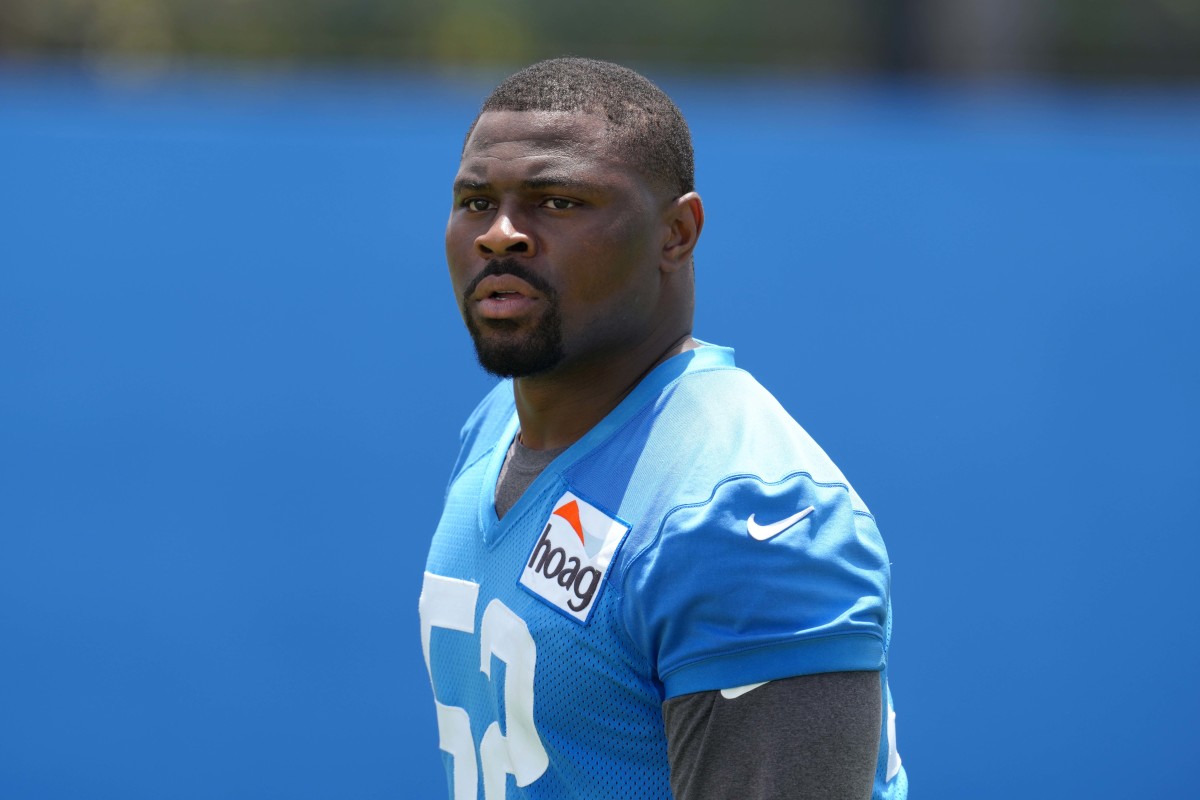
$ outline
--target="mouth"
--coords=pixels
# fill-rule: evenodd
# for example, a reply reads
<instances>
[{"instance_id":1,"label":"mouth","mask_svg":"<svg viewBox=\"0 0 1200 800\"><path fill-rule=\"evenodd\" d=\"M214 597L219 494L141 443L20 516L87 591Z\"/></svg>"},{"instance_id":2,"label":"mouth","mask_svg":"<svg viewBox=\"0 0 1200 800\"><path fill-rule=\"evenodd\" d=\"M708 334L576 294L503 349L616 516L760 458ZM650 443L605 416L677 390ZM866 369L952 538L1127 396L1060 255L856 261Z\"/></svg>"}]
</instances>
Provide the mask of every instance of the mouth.
<instances>
[{"instance_id":1,"label":"mouth","mask_svg":"<svg viewBox=\"0 0 1200 800\"><path fill-rule=\"evenodd\" d=\"M489 275L479 281L470 296L472 300L481 301L487 299L520 297L535 298L541 295L528 282L512 274Z\"/></svg>"},{"instance_id":2,"label":"mouth","mask_svg":"<svg viewBox=\"0 0 1200 800\"><path fill-rule=\"evenodd\" d=\"M543 298L542 294L520 278L510 274L486 276L469 296L479 316L486 319L512 319L530 313Z\"/></svg>"}]
</instances>

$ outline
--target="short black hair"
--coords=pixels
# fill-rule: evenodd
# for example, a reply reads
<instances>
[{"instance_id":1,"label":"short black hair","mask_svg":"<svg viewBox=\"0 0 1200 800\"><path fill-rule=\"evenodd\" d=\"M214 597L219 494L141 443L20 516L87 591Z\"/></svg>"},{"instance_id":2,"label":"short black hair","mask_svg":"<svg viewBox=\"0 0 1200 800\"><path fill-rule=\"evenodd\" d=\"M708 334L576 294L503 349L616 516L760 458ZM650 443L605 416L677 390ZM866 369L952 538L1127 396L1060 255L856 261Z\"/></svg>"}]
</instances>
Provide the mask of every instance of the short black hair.
<instances>
[{"instance_id":1,"label":"short black hair","mask_svg":"<svg viewBox=\"0 0 1200 800\"><path fill-rule=\"evenodd\" d=\"M467 134L468 140L480 116L487 111L555 111L596 113L605 116L612 127L613 139L616 150L649 177L681 195L694 190L694 154L690 132L681 113L672 100L652 82L637 72L611 62L575 57L565 57L538 62L506 78L489 95Z\"/></svg>"}]
</instances>

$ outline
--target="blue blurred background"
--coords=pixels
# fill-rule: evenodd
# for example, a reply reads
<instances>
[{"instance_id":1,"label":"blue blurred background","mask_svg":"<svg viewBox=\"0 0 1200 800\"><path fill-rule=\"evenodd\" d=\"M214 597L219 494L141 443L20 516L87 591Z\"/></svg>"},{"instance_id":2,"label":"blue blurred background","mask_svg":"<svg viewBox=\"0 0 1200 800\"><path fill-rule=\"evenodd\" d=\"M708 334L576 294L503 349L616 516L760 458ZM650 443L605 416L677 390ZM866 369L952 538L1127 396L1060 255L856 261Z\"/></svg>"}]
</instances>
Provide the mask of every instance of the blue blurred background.
<instances>
[{"instance_id":1,"label":"blue blurred background","mask_svg":"<svg viewBox=\"0 0 1200 800\"><path fill-rule=\"evenodd\" d=\"M172 47L53 40L9 7L0 67L0 798L403 798L445 796L431 696L419 646L415 598L462 420L492 381L477 369L445 275L441 240L461 138L483 95L515 60L559 52L557 41L527 40L506 58L470 59L469 39L443 34L459 50L365 63L299 49L283 60L178 42ZM836 459L878 516L894 565L895 632L891 666L900 748L917 798L1186 797L1200 742L1200 658L1195 611L1200 532L1191 511L1200 478L1200 89L1187 59L1122 71L1117 57L1062 61L1043 34L1038 56L1003 41L957 62L903 25L892 38L846 42L824 61L757 65L716 58L701 70L686 51L640 65L676 98L692 126L708 222L698 253L698 336L728 345ZM622 58L642 52L593 42L573 50Z\"/></svg>"}]
</instances>

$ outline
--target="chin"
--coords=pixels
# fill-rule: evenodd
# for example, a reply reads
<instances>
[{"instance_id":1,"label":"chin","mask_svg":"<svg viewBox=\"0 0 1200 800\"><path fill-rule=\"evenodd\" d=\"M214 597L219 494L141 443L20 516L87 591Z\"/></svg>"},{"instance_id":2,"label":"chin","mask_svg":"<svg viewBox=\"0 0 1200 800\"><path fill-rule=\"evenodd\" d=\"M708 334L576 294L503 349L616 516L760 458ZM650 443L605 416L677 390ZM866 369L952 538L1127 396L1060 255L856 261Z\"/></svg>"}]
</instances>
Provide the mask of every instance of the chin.
<instances>
[{"instance_id":1,"label":"chin","mask_svg":"<svg viewBox=\"0 0 1200 800\"><path fill-rule=\"evenodd\" d=\"M467 326L475 347L478 362L485 371L498 377L511 378L529 377L547 372L557 366L564 358L560 317L553 310L532 327L525 327L508 320L488 320L481 323L467 314Z\"/></svg>"},{"instance_id":2,"label":"chin","mask_svg":"<svg viewBox=\"0 0 1200 800\"><path fill-rule=\"evenodd\" d=\"M490 374L504 378L518 378L529 377L544 373L554 368L563 360L563 354L560 347L546 347L544 342L539 346L526 342L511 342L499 343L492 341L481 341L478 337L475 341L476 356L481 367Z\"/></svg>"}]
</instances>

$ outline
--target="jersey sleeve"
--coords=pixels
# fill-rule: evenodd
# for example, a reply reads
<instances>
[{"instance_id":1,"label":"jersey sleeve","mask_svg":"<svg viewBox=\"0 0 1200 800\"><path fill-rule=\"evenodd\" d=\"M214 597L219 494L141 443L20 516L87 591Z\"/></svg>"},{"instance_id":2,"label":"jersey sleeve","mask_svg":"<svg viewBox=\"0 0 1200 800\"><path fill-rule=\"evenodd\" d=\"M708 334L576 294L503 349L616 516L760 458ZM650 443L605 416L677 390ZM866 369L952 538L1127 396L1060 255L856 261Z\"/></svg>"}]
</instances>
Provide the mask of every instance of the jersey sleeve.
<instances>
[{"instance_id":1,"label":"jersey sleeve","mask_svg":"<svg viewBox=\"0 0 1200 800\"><path fill-rule=\"evenodd\" d=\"M816 482L808 473L796 473L774 483L741 474L720 481L706 501L679 506L665 513L659 532L639 552L632 554L623 583L625 624L635 646L650 660L667 697L807 674L882 669L885 665L885 633L890 578L887 554L872 516L853 507L851 489L844 484Z\"/></svg>"}]
</instances>

